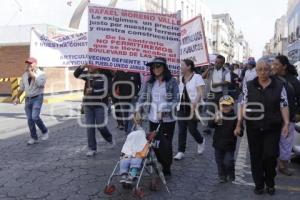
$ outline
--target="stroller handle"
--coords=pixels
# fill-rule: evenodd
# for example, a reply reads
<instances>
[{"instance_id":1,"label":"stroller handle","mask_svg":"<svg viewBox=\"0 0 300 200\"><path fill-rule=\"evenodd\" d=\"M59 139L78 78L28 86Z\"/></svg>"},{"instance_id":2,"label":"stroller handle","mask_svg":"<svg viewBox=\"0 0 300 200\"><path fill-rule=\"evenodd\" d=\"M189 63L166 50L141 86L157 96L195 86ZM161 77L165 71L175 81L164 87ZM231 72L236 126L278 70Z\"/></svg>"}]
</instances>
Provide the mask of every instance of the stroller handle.
<instances>
[{"instance_id":1,"label":"stroller handle","mask_svg":"<svg viewBox=\"0 0 300 200\"><path fill-rule=\"evenodd\" d=\"M161 125L162 127L163 121L164 120L159 120L159 124L156 129L155 132L158 133L159 132Z\"/></svg>"}]
</instances>

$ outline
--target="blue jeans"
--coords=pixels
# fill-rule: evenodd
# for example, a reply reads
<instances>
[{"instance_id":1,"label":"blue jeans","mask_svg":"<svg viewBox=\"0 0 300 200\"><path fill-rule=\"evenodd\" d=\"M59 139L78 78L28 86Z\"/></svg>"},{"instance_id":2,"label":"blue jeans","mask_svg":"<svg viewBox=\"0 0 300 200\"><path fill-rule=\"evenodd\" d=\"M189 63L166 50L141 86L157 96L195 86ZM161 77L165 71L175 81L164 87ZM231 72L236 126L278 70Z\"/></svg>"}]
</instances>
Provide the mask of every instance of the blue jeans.
<instances>
[{"instance_id":1,"label":"blue jeans","mask_svg":"<svg viewBox=\"0 0 300 200\"><path fill-rule=\"evenodd\" d=\"M137 168L137 169L141 168L142 159L140 158L122 158L120 161L120 174L128 173L129 169L133 168Z\"/></svg>"},{"instance_id":2,"label":"blue jeans","mask_svg":"<svg viewBox=\"0 0 300 200\"><path fill-rule=\"evenodd\" d=\"M96 127L107 142L112 142L112 135L108 129L107 128L105 123L104 125L105 119L105 109L103 106L85 105L84 108L86 125L88 126L87 129L88 146L90 150L97 150L96 131Z\"/></svg>"},{"instance_id":3,"label":"blue jeans","mask_svg":"<svg viewBox=\"0 0 300 200\"><path fill-rule=\"evenodd\" d=\"M25 111L27 118L28 122L28 126L30 130L31 136L31 138L37 140L38 138L36 131L36 126L35 126L36 124L43 134L44 134L48 132L48 130L44 124L40 117L40 114L43 102L43 94L41 94L36 97L32 98L26 98L25 101Z\"/></svg>"}]
</instances>

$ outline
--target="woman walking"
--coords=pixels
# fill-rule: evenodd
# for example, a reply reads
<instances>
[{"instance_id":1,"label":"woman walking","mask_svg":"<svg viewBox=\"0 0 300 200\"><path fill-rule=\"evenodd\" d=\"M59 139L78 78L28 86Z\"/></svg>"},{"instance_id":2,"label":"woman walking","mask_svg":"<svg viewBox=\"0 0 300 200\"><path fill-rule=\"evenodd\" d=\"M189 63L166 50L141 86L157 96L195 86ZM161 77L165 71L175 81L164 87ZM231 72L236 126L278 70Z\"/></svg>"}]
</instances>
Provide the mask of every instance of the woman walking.
<instances>
[{"instance_id":1,"label":"woman walking","mask_svg":"<svg viewBox=\"0 0 300 200\"><path fill-rule=\"evenodd\" d=\"M174 115L173 117L174 110L179 100L179 91L178 84L172 76L170 71L168 68L165 58L156 58L151 62L147 63L147 66L149 66L151 75L149 79L145 84L141 91L140 96L138 102L138 109L142 108L144 112L146 112L149 122L150 131L154 131L161 124L160 130L159 134L155 137L156 142L155 151L158 161L162 164L163 170L164 175L171 176L172 152L172 143L176 120Z\"/></svg>"},{"instance_id":2,"label":"woman walking","mask_svg":"<svg viewBox=\"0 0 300 200\"><path fill-rule=\"evenodd\" d=\"M198 154L202 154L204 150L205 144L205 140L197 128L198 122L195 116L195 111L198 107L198 105L201 101L203 97L203 92L205 83L200 75L194 73L195 69L194 61L186 59L181 62L181 70L182 76L179 87L180 101L179 105L177 106L178 114L179 119L178 120L179 131L178 138L178 152L174 159L177 160L181 160L184 156L185 151L186 147L187 131L188 129L190 133L196 141L198 145Z\"/></svg>"},{"instance_id":3,"label":"woman walking","mask_svg":"<svg viewBox=\"0 0 300 200\"><path fill-rule=\"evenodd\" d=\"M300 83L297 78L298 74L297 71L293 65L291 65L287 57L283 55L278 55L275 59L273 63L273 71L276 77L284 83L287 93L288 100L289 104L289 118L290 120L288 137L284 137L282 133L279 144L280 150L280 154L278 162L278 166L279 172L290 177L292 174L288 168L288 163L291 158L292 152L292 148L295 136L295 130L296 114L299 114L299 109L300 103L299 105L300 95Z\"/></svg>"},{"instance_id":4,"label":"woman walking","mask_svg":"<svg viewBox=\"0 0 300 200\"><path fill-rule=\"evenodd\" d=\"M270 195L274 195L275 191L275 184L274 179L276 175L276 169L277 159L279 155L279 144L281 132L286 138L288 134L289 122L288 100L287 98L286 91L282 82L271 76L271 64L269 59L261 59L257 64L256 68L257 76L254 80L248 82L245 86L243 90L244 95L240 111L240 117L234 134L239 135L241 132L242 119L245 117L246 123L246 128L248 140L250 155L252 176L254 180L255 186L254 193L258 195L263 194L266 185L266 190ZM243 114L245 110L245 116Z\"/></svg>"}]
</instances>

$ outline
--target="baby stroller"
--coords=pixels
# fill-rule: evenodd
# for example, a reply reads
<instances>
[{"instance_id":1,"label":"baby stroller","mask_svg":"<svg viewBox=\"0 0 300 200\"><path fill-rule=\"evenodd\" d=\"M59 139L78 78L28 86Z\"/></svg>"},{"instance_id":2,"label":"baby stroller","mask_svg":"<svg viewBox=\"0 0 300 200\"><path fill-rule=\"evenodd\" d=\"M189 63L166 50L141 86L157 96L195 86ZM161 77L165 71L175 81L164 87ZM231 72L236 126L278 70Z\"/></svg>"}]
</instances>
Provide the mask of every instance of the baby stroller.
<instances>
[{"instance_id":1,"label":"baby stroller","mask_svg":"<svg viewBox=\"0 0 300 200\"><path fill-rule=\"evenodd\" d=\"M153 149L154 145L154 138L155 138L157 134L159 134L160 125L159 125L156 130L147 134L148 146L146 150L145 156L143 159L140 170L136 177L138 181L135 181L133 185L130 186L126 185L122 185L124 189L132 189L133 195L134 195L140 198L144 197L144 191L140 186L141 180L144 174L148 174L151 178L150 187L148 188L152 191L158 191L159 181L161 181L165 187L168 193L170 194L165 178L160 165L157 160L155 153ZM115 185L111 184L114 177L120 177L121 175L120 173L116 172L118 168L120 165L120 159L115 166L113 171L110 176L104 190L104 193L108 195L112 195L116 190L116 189Z\"/></svg>"}]
</instances>

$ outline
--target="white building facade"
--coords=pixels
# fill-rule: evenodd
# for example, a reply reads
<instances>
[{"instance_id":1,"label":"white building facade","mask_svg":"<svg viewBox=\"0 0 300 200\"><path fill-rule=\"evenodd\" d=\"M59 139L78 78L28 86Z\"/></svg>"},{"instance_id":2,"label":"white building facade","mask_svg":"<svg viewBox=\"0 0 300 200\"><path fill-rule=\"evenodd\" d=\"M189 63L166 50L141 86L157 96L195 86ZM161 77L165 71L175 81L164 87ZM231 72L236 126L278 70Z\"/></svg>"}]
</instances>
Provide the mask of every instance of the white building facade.
<instances>
[{"instance_id":1,"label":"white building facade","mask_svg":"<svg viewBox=\"0 0 300 200\"><path fill-rule=\"evenodd\" d=\"M275 25L275 31L273 40L274 44L274 51L273 53L277 55L280 54L287 55L288 37L288 32L287 19L285 15L276 20Z\"/></svg>"},{"instance_id":2,"label":"white building facade","mask_svg":"<svg viewBox=\"0 0 300 200\"><path fill-rule=\"evenodd\" d=\"M291 62L291 63L295 63L299 61L300 61L300 0L289 0L288 5L287 19L288 27L288 56Z\"/></svg>"},{"instance_id":3,"label":"white building facade","mask_svg":"<svg viewBox=\"0 0 300 200\"><path fill-rule=\"evenodd\" d=\"M229 14L225 13L227 14L220 14L214 15L212 16L214 20L214 25L213 33L215 37L214 38L213 44L215 44L213 53L217 53L221 54L225 56L227 62L232 62L234 57L235 34L234 22L233 21ZM228 35L225 37L226 33ZM222 39L219 41L217 40ZM223 27L226 26L226 28Z\"/></svg>"},{"instance_id":4,"label":"white building facade","mask_svg":"<svg viewBox=\"0 0 300 200\"><path fill-rule=\"evenodd\" d=\"M213 22L213 26L212 30L213 34L213 40L212 44L213 50L213 54L220 54L224 56L227 62L229 59L229 39L230 41L229 35L229 31L227 25L220 19L214 19Z\"/></svg>"}]
</instances>

